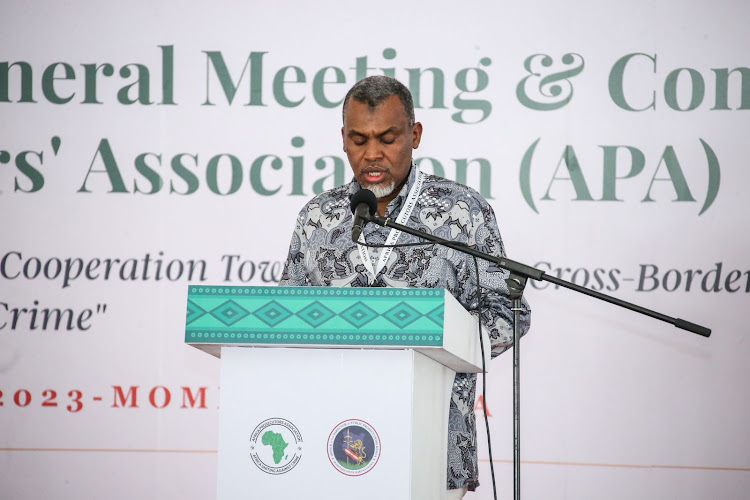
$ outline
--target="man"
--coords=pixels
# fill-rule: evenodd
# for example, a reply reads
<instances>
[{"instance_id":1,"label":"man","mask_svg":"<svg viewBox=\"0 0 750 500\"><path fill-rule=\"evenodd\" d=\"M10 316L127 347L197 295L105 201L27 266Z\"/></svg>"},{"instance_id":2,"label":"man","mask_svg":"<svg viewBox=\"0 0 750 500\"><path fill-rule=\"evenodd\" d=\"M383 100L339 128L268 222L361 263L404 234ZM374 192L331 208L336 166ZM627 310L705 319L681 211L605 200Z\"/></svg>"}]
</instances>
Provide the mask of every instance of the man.
<instances>
[{"instance_id":1,"label":"man","mask_svg":"<svg viewBox=\"0 0 750 500\"><path fill-rule=\"evenodd\" d=\"M473 315L480 316L474 261L470 256L439 245L378 249L361 247L351 241L353 221L349 198L362 187L373 191L377 197L378 212L410 227L473 246L480 251L497 256L505 255L492 208L476 191L447 179L421 173L412 161L412 150L418 148L422 134L422 124L415 122L412 97L407 88L395 79L383 76L373 76L361 80L352 87L344 100L342 136L343 146L354 174L352 182L316 196L300 211L280 286L320 286L446 288ZM462 498L467 490L474 490L478 484L474 405L476 374L457 374L449 408L448 466L446 498ZM508 274L480 259L479 266L482 288L481 324L490 335L493 358L512 344L512 313L504 279ZM361 240L373 244L394 244L392 229L370 224L363 229ZM418 242L416 237L401 232L397 244ZM527 307L522 316L522 333L529 328L529 312Z\"/></svg>"}]
</instances>

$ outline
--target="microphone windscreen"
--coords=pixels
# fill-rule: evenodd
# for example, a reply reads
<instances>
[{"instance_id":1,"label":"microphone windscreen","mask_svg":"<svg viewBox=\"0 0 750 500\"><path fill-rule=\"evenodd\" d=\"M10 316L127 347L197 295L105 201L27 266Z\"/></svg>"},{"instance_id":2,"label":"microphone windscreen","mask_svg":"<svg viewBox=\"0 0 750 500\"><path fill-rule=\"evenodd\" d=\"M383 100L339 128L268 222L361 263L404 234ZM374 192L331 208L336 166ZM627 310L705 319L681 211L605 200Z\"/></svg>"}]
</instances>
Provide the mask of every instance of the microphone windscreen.
<instances>
[{"instance_id":1,"label":"microphone windscreen","mask_svg":"<svg viewBox=\"0 0 750 500\"><path fill-rule=\"evenodd\" d=\"M364 203L368 206L369 212L370 215L374 215L377 211L378 206L377 203L377 199L374 193L367 189L361 189L351 196L350 205L351 211L354 213L356 209L359 204Z\"/></svg>"}]
</instances>

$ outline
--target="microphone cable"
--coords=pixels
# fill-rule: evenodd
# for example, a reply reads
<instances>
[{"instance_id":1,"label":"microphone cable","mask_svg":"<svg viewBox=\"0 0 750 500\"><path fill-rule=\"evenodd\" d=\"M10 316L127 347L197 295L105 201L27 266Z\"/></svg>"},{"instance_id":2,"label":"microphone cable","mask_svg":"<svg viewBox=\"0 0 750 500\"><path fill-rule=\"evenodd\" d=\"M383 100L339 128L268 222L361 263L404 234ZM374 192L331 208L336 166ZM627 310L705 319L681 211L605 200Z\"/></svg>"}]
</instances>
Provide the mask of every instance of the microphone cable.
<instances>
[{"instance_id":1,"label":"microphone cable","mask_svg":"<svg viewBox=\"0 0 750 500\"><path fill-rule=\"evenodd\" d=\"M497 493L494 466L491 443L490 429L489 425L487 412L486 385L486 377L485 354L483 342L481 319L481 315L483 310L482 288L480 284L480 279L478 262L476 256L472 256L475 267L476 278L477 282L477 301L478 299L477 309L479 314L478 323L478 330L482 363L482 391L483 413L487 436L487 441L494 500L497 500Z\"/></svg>"}]
</instances>

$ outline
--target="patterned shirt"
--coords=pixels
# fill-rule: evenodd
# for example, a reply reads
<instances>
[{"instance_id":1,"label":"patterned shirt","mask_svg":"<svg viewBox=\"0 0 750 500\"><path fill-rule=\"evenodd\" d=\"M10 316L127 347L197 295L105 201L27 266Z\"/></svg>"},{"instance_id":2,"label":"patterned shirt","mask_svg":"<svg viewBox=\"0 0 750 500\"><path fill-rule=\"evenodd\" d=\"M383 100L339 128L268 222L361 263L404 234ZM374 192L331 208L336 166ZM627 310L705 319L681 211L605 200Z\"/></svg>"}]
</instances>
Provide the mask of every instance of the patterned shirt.
<instances>
[{"instance_id":1,"label":"patterned shirt","mask_svg":"<svg viewBox=\"0 0 750 500\"><path fill-rule=\"evenodd\" d=\"M320 194L307 203L299 214L281 280L280 286L392 287L407 288L445 288L474 316L479 316L476 276L473 257L440 245L395 248L375 279L367 270L351 237L353 218L350 208L350 196L360 189L358 182L354 181ZM438 176L427 175L414 207L405 225L447 239L467 244L482 252L496 256L504 256L504 249L492 208L475 190ZM467 488L473 491L478 485L477 450L474 406L476 382L476 374L457 373L455 378L449 412L447 489ZM504 279L508 273L492 264L478 259L482 290L481 324L489 334L493 358L512 345L513 339L511 303ZM409 190L416 180L418 171L412 166L408 180L396 198L389 203L385 215L395 220L406 203ZM365 226L362 233L368 244L384 244L391 229L371 223ZM530 323L530 312L524 300L525 311L521 314L521 332L526 333ZM396 244L419 242L418 238L402 232ZM383 249L367 248L374 268Z\"/></svg>"}]
</instances>

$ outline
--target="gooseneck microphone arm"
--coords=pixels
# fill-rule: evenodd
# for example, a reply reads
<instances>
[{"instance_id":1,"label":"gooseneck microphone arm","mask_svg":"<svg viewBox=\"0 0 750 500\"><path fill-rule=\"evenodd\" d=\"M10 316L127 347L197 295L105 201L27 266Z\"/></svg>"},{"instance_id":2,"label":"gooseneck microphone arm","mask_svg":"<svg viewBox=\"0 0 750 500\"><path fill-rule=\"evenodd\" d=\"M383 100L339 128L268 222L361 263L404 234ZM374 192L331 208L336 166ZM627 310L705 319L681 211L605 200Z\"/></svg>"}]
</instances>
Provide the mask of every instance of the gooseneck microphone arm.
<instances>
[{"instance_id":1,"label":"gooseneck microphone arm","mask_svg":"<svg viewBox=\"0 0 750 500\"><path fill-rule=\"evenodd\" d=\"M369 218L368 207L365 203L359 203L355 208L354 212L354 216L352 234L352 240L358 243L363 227Z\"/></svg>"},{"instance_id":2,"label":"gooseneck microphone arm","mask_svg":"<svg viewBox=\"0 0 750 500\"><path fill-rule=\"evenodd\" d=\"M711 329L679 318L674 318L620 299L584 287L553 276L548 275L544 272L533 267L502 257L497 257L481 252L461 243L443 239L421 231L396 223L392 219L370 214L366 220L381 226L394 228L417 237L440 244L496 264L500 267L519 277L526 279L530 278L536 281L546 281L607 302L651 317L671 324L678 328L706 337L710 337Z\"/></svg>"}]
</instances>

